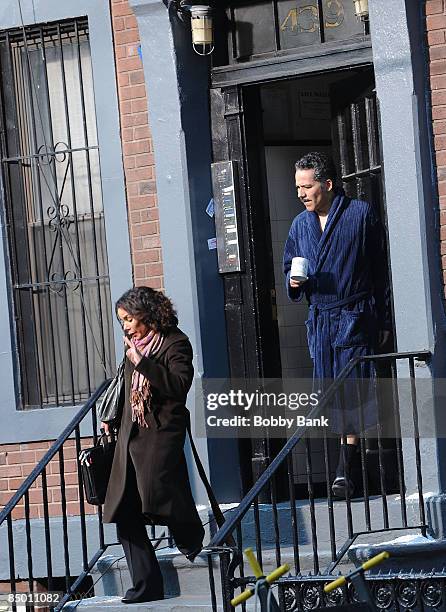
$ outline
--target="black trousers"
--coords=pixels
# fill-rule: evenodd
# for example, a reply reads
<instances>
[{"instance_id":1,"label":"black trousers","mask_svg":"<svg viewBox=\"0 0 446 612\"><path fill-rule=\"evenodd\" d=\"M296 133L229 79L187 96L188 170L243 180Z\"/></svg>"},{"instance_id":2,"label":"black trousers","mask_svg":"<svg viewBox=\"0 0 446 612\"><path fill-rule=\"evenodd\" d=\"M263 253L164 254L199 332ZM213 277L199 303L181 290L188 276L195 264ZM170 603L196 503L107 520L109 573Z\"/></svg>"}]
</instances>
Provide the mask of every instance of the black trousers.
<instances>
[{"instance_id":1,"label":"black trousers","mask_svg":"<svg viewBox=\"0 0 446 612\"><path fill-rule=\"evenodd\" d=\"M163 581L161 571L152 545L146 530L146 522L142 513L141 500L137 488L135 471L132 462L129 456L125 491L116 515L117 537L123 548L133 584L124 596L132 598L139 598L147 600L158 600L164 598Z\"/></svg>"}]
</instances>

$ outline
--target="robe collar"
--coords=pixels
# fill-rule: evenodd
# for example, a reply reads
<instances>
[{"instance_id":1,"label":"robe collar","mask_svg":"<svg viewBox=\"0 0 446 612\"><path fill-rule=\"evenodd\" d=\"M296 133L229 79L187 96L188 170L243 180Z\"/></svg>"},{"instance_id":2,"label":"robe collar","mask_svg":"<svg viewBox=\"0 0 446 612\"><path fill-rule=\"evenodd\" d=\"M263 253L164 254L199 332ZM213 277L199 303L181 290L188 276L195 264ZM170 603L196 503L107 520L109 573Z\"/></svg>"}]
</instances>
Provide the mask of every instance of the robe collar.
<instances>
[{"instance_id":1,"label":"robe collar","mask_svg":"<svg viewBox=\"0 0 446 612\"><path fill-rule=\"evenodd\" d=\"M323 260L323 255L326 249L327 243L345 207L346 199L344 190L340 188L337 190L330 209L324 231L322 232L318 216L316 212L310 212L308 217L309 225L309 232L311 237L316 245L316 258L317 262L316 271L321 267Z\"/></svg>"}]
</instances>

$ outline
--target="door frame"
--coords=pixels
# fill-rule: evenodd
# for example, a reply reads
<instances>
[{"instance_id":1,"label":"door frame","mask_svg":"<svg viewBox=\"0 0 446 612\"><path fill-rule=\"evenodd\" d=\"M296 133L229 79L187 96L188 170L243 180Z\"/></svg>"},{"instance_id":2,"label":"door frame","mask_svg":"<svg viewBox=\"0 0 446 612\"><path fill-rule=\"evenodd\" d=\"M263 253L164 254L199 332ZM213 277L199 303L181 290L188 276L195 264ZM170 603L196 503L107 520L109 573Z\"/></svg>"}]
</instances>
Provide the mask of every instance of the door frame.
<instances>
[{"instance_id":1,"label":"door frame","mask_svg":"<svg viewBox=\"0 0 446 612\"><path fill-rule=\"evenodd\" d=\"M312 75L368 65L373 65L372 43L370 38L357 42L346 42L326 43L322 46L315 48L308 48L296 53L224 66L214 67L211 72L211 88L224 88L237 85L259 84L278 79Z\"/></svg>"},{"instance_id":2,"label":"door frame","mask_svg":"<svg viewBox=\"0 0 446 612\"><path fill-rule=\"evenodd\" d=\"M274 377L281 373L276 366L280 365L280 348L277 324L271 325L275 318L275 294L266 296L261 289L274 287L274 275L271 252L271 233L269 223L269 212L265 210L266 172L261 170L264 165L263 144L259 138L260 85L276 80L288 80L298 77L322 75L352 67L373 66L371 42L341 46L313 55L303 55L248 63L243 66L227 66L213 70L210 97L213 161L235 161L238 166L236 189L239 195L241 216L241 236L243 259L242 272L222 274L224 292L230 374L234 378L253 378ZM240 440L242 487L246 491L264 470L280 446L280 440L262 439ZM255 206L256 195L263 202L261 209ZM314 61L323 56L324 62Z\"/></svg>"}]
</instances>

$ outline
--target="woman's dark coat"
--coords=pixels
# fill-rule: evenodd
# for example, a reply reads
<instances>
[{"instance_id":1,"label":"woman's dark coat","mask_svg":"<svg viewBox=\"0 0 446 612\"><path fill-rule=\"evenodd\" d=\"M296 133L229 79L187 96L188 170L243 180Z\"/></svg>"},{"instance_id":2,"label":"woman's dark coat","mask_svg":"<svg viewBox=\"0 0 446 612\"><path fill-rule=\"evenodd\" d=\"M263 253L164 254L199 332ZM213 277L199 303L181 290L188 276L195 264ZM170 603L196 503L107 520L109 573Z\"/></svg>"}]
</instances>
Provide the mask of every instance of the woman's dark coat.
<instances>
[{"instance_id":1,"label":"woman's dark coat","mask_svg":"<svg viewBox=\"0 0 446 612\"><path fill-rule=\"evenodd\" d=\"M124 491L128 466L127 462L132 461L135 471L138 490L142 504L142 510L149 522L169 526L179 549L187 555L201 547L204 533L191 491L183 448L184 444L188 414L185 403L193 378L192 349L188 337L175 327L165 338L156 357L144 357L136 368L150 380L152 394L151 409L145 416L150 428L142 428L132 422L131 407L129 402L133 364L126 357L125 370L125 398L117 445L103 511L104 523L116 522L116 516Z\"/></svg>"}]
</instances>

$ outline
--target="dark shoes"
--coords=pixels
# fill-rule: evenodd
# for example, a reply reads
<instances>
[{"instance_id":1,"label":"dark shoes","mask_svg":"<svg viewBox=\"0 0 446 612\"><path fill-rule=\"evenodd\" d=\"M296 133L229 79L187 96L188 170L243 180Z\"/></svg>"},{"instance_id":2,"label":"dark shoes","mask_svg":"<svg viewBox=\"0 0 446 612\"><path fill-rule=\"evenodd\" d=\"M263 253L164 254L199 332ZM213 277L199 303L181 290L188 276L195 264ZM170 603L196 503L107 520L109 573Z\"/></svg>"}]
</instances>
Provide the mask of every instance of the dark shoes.
<instances>
[{"instance_id":1,"label":"dark shoes","mask_svg":"<svg viewBox=\"0 0 446 612\"><path fill-rule=\"evenodd\" d=\"M348 478L342 477L336 477L332 485L332 492L334 496L340 499L344 499L347 498L347 491L350 500L354 492L355 487L353 481Z\"/></svg>"},{"instance_id":2,"label":"dark shoes","mask_svg":"<svg viewBox=\"0 0 446 612\"><path fill-rule=\"evenodd\" d=\"M131 591L133 589L129 589L121 600L122 603L127 604L148 602L162 600L164 599L164 593L160 593L152 595L138 595Z\"/></svg>"},{"instance_id":3,"label":"dark shoes","mask_svg":"<svg viewBox=\"0 0 446 612\"><path fill-rule=\"evenodd\" d=\"M190 562L194 562L194 561L197 556L202 550L202 546L199 547L192 552L185 555L186 557Z\"/></svg>"},{"instance_id":4,"label":"dark shoes","mask_svg":"<svg viewBox=\"0 0 446 612\"><path fill-rule=\"evenodd\" d=\"M355 491L355 482L360 468L359 461L360 457L357 445L348 444L344 445L341 444L338 466L336 472L335 478L332 485L332 492L334 496L341 499L350 498L352 497Z\"/></svg>"}]
</instances>

